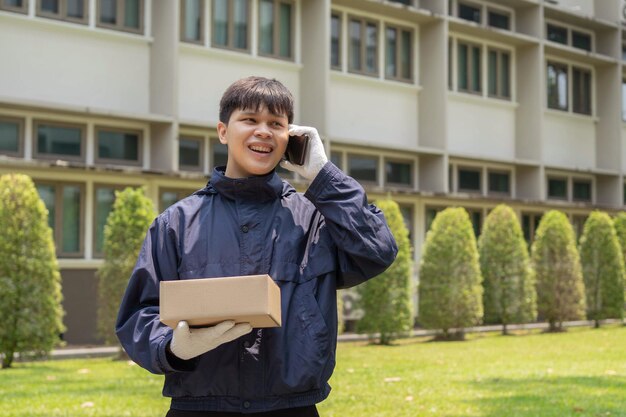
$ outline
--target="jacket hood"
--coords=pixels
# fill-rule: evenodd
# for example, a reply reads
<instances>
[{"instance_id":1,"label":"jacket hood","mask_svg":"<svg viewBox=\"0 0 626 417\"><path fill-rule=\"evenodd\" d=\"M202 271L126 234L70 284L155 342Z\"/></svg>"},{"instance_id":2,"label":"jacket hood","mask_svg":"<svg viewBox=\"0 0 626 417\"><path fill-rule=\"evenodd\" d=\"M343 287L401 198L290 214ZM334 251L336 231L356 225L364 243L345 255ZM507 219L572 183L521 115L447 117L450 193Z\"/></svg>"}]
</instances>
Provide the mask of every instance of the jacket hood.
<instances>
[{"instance_id":1,"label":"jacket hood","mask_svg":"<svg viewBox=\"0 0 626 417\"><path fill-rule=\"evenodd\" d=\"M265 175L234 179L225 176L225 165L214 169L210 179L206 187L194 193L198 195L219 194L231 200L250 200L258 202L264 202L280 198L283 193L283 181L274 170Z\"/></svg>"}]
</instances>

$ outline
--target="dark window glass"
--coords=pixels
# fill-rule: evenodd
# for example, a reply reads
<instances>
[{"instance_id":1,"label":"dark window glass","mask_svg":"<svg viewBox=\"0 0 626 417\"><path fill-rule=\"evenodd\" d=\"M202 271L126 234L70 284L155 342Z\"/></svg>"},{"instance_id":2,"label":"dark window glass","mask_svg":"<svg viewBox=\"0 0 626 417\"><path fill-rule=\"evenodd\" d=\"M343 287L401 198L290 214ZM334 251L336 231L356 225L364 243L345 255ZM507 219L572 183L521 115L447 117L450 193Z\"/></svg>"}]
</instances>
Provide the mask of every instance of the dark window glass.
<instances>
[{"instance_id":1,"label":"dark window glass","mask_svg":"<svg viewBox=\"0 0 626 417\"><path fill-rule=\"evenodd\" d=\"M139 135L134 133L111 131L105 131L103 130L98 132L98 159L111 159L129 161L139 161Z\"/></svg>"},{"instance_id":2,"label":"dark window glass","mask_svg":"<svg viewBox=\"0 0 626 417\"><path fill-rule=\"evenodd\" d=\"M82 143L82 130L79 128L39 124L37 130L37 153L45 155L46 154L62 155L79 157L83 154L81 153Z\"/></svg>"},{"instance_id":3,"label":"dark window glass","mask_svg":"<svg viewBox=\"0 0 626 417\"><path fill-rule=\"evenodd\" d=\"M161 193L160 202L160 210L162 211L178 201L179 200L178 193L173 191L166 191Z\"/></svg>"},{"instance_id":4,"label":"dark window glass","mask_svg":"<svg viewBox=\"0 0 626 417\"><path fill-rule=\"evenodd\" d=\"M591 181L579 181L575 180L573 183L573 199L576 201L591 201L592 196L591 195Z\"/></svg>"},{"instance_id":5,"label":"dark window glass","mask_svg":"<svg viewBox=\"0 0 626 417\"><path fill-rule=\"evenodd\" d=\"M179 140L179 167L186 167L200 169L202 164L201 157L201 141L197 139L187 138L182 138L182 136Z\"/></svg>"},{"instance_id":6,"label":"dark window glass","mask_svg":"<svg viewBox=\"0 0 626 417\"><path fill-rule=\"evenodd\" d=\"M548 180L548 197L558 199L568 199L567 192L567 179L560 179L552 178Z\"/></svg>"},{"instance_id":7,"label":"dark window glass","mask_svg":"<svg viewBox=\"0 0 626 417\"><path fill-rule=\"evenodd\" d=\"M589 71L574 67L572 70L573 78L573 83L572 87L573 91L573 112L581 114L591 114L591 72Z\"/></svg>"},{"instance_id":8,"label":"dark window glass","mask_svg":"<svg viewBox=\"0 0 626 417\"><path fill-rule=\"evenodd\" d=\"M591 35L575 31L572 31L572 46L581 49L589 51L592 49L591 42Z\"/></svg>"},{"instance_id":9,"label":"dark window glass","mask_svg":"<svg viewBox=\"0 0 626 417\"><path fill-rule=\"evenodd\" d=\"M339 168L339 169L343 169L342 162L342 153L340 152L331 152L331 162Z\"/></svg>"},{"instance_id":10,"label":"dark window glass","mask_svg":"<svg viewBox=\"0 0 626 417\"><path fill-rule=\"evenodd\" d=\"M41 9L42 11L51 13L55 14L59 14L60 12L60 7L59 0L41 0Z\"/></svg>"},{"instance_id":11,"label":"dark window glass","mask_svg":"<svg viewBox=\"0 0 626 417\"><path fill-rule=\"evenodd\" d=\"M234 14L233 47L239 49L248 49L248 25L249 15L248 0L235 0L233 4L234 6L233 16Z\"/></svg>"},{"instance_id":12,"label":"dark window glass","mask_svg":"<svg viewBox=\"0 0 626 417\"><path fill-rule=\"evenodd\" d=\"M510 18L508 14L494 11L490 10L488 13L488 25L494 27L502 29L510 29Z\"/></svg>"},{"instance_id":13,"label":"dark window glass","mask_svg":"<svg viewBox=\"0 0 626 417\"><path fill-rule=\"evenodd\" d=\"M140 9L139 0L125 0L124 21L124 26L128 28L132 28L137 29L140 27Z\"/></svg>"},{"instance_id":14,"label":"dark window glass","mask_svg":"<svg viewBox=\"0 0 626 417\"><path fill-rule=\"evenodd\" d=\"M95 231L94 254L99 255L103 255L104 233L104 229L109 215L112 210L115 199L115 188L111 187L97 187L95 190Z\"/></svg>"},{"instance_id":15,"label":"dark window glass","mask_svg":"<svg viewBox=\"0 0 626 417\"><path fill-rule=\"evenodd\" d=\"M340 16L333 14L331 17L331 67L336 68L340 68L341 64L340 58L340 43L341 27L341 23Z\"/></svg>"},{"instance_id":16,"label":"dark window glass","mask_svg":"<svg viewBox=\"0 0 626 417\"><path fill-rule=\"evenodd\" d=\"M389 1L400 3L407 5L412 5L412 1L414 0L391 0Z\"/></svg>"},{"instance_id":17,"label":"dark window glass","mask_svg":"<svg viewBox=\"0 0 626 417\"><path fill-rule=\"evenodd\" d=\"M84 16L84 0L67 0L67 16L73 18L82 19Z\"/></svg>"},{"instance_id":18,"label":"dark window glass","mask_svg":"<svg viewBox=\"0 0 626 417\"><path fill-rule=\"evenodd\" d=\"M372 73L376 73L377 71L378 56L377 55L378 33L377 26L372 23L367 23L366 28L366 65L365 65L367 72Z\"/></svg>"},{"instance_id":19,"label":"dark window glass","mask_svg":"<svg viewBox=\"0 0 626 417\"><path fill-rule=\"evenodd\" d=\"M350 20L350 69L353 70L359 71L362 69L361 58L361 22L354 20Z\"/></svg>"},{"instance_id":20,"label":"dark window glass","mask_svg":"<svg viewBox=\"0 0 626 417\"><path fill-rule=\"evenodd\" d=\"M19 153L20 135L20 127L19 123L1 120L0 121L0 153Z\"/></svg>"},{"instance_id":21,"label":"dark window glass","mask_svg":"<svg viewBox=\"0 0 626 417\"><path fill-rule=\"evenodd\" d=\"M213 29L212 36L213 45L228 46L228 0L213 0L212 5L213 3L212 18L213 22L212 29Z\"/></svg>"},{"instance_id":22,"label":"dark window glass","mask_svg":"<svg viewBox=\"0 0 626 417\"><path fill-rule=\"evenodd\" d=\"M562 27L553 25L548 23L547 28L547 39L551 41L567 45L568 43L568 37L567 32L568 32L567 28Z\"/></svg>"},{"instance_id":23,"label":"dark window glass","mask_svg":"<svg viewBox=\"0 0 626 417\"><path fill-rule=\"evenodd\" d=\"M626 44L623 44L622 47L622 60L625 61L626 61Z\"/></svg>"},{"instance_id":24,"label":"dark window glass","mask_svg":"<svg viewBox=\"0 0 626 417\"><path fill-rule=\"evenodd\" d=\"M529 215L523 214L522 217L522 229L524 237L527 243L530 243L532 238L531 231L531 220Z\"/></svg>"},{"instance_id":25,"label":"dark window glass","mask_svg":"<svg viewBox=\"0 0 626 417\"><path fill-rule=\"evenodd\" d=\"M508 173L489 172L488 176L489 186L489 192L497 193L501 193L510 194L510 177Z\"/></svg>"},{"instance_id":26,"label":"dark window glass","mask_svg":"<svg viewBox=\"0 0 626 417\"><path fill-rule=\"evenodd\" d=\"M623 79L622 82L622 120L625 121L626 121L626 79Z\"/></svg>"},{"instance_id":27,"label":"dark window glass","mask_svg":"<svg viewBox=\"0 0 626 417\"><path fill-rule=\"evenodd\" d=\"M412 250L414 246L413 237L413 210L411 206L399 205L400 210L403 220L404 224L407 229Z\"/></svg>"},{"instance_id":28,"label":"dark window glass","mask_svg":"<svg viewBox=\"0 0 626 417\"><path fill-rule=\"evenodd\" d=\"M291 52L292 48L291 44L292 24L292 9L291 4L284 3L280 3L279 10L279 20L278 24L279 30L278 36L279 48L279 56L285 58L290 58L292 54Z\"/></svg>"},{"instance_id":29,"label":"dark window glass","mask_svg":"<svg viewBox=\"0 0 626 417\"><path fill-rule=\"evenodd\" d=\"M566 65L552 63L548 63L547 70L548 108L567 111L568 109L568 70Z\"/></svg>"},{"instance_id":30,"label":"dark window glass","mask_svg":"<svg viewBox=\"0 0 626 417\"><path fill-rule=\"evenodd\" d=\"M472 6L467 4L459 3L459 15L458 17L465 20L472 21L477 23L481 23L481 12L479 7Z\"/></svg>"},{"instance_id":31,"label":"dark window glass","mask_svg":"<svg viewBox=\"0 0 626 417\"><path fill-rule=\"evenodd\" d=\"M245 50L248 48L248 35L249 7L248 0L213 0L212 17L212 45L236 49ZM265 19L266 5L262 3L263 18ZM262 42L267 42L267 38L263 38ZM268 46L263 43L263 46Z\"/></svg>"},{"instance_id":32,"label":"dark window glass","mask_svg":"<svg viewBox=\"0 0 626 417\"><path fill-rule=\"evenodd\" d=\"M397 52L398 43L397 34L398 30L394 28L386 28L386 41L385 50L386 64L385 71L386 77L391 78L396 77L397 73L397 58L398 50Z\"/></svg>"},{"instance_id":33,"label":"dark window glass","mask_svg":"<svg viewBox=\"0 0 626 417\"><path fill-rule=\"evenodd\" d=\"M272 54L274 51L273 43L274 23L274 4L273 0L261 0L259 4L259 25L260 29L259 36L259 50L265 54Z\"/></svg>"},{"instance_id":34,"label":"dark window glass","mask_svg":"<svg viewBox=\"0 0 626 417\"><path fill-rule=\"evenodd\" d=\"M458 174L459 190L466 191L481 191L481 171L477 170L459 169Z\"/></svg>"},{"instance_id":35,"label":"dark window glass","mask_svg":"<svg viewBox=\"0 0 626 417\"><path fill-rule=\"evenodd\" d=\"M370 182L377 182L377 169L378 159L374 157L358 156L350 155L348 159L349 169L349 175L358 180Z\"/></svg>"},{"instance_id":36,"label":"dark window glass","mask_svg":"<svg viewBox=\"0 0 626 417\"><path fill-rule=\"evenodd\" d=\"M183 15L182 19L183 27L183 40L192 41L200 41L202 38L202 18L201 14L203 10L201 0L183 0Z\"/></svg>"},{"instance_id":37,"label":"dark window glass","mask_svg":"<svg viewBox=\"0 0 626 417\"><path fill-rule=\"evenodd\" d=\"M213 168L221 166L226 166L228 158L228 153L227 146L223 144L217 139L213 139L211 142L212 167Z\"/></svg>"},{"instance_id":38,"label":"dark window glass","mask_svg":"<svg viewBox=\"0 0 626 417\"><path fill-rule=\"evenodd\" d=\"M100 0L100 10L99 19L101 23L111 24L115 25L117 21L117 0Z\"/></svg>"},{"instance_id":39,"label":"dark window glass","mask_svg":"<svg viewBox=\"0 0 626 417\"><path fill-rule=\"evenodd\" d=\"M75 256L80 254L81 248L81 226L82 194L81 187L77 185L57 185L37 184L36 186L40 196L48 210L49 215L48 220L50 226L53 230L53 234L57 251L57 255L66 255Z\"/></svg>"},{"instance_id":40,"label":"dark window glass","mask_svg":"<svg viewBox=\"0 0 626 417\"><path fill-rule=\"evenodd\" d=\"M425 219L425 231L429 231L436 216L442 209L436 208L426 208Z\"/></svg>"},{"instance_id":41,"label":"dark window glass","mask_svg":"<svg viewBox=\"0 0 626 417\"><path fill-rule=\"evenodd\" d=\"M509 53L503 51L489 50L488 55L488 92L491 97L502 98L506 99L510 98L510 64Z\"/></svg>"},{"instance_id":42,"label":"dark window glass","mask_svg":"<svg viewBox=\"0 0 626 417\"><path fill-rule=\"evenodd\" d=\"M24 5L24 0L5 0L2 2L2 6L17 8L22 8Z\"/></svg>"},{"instance_id":43,"label":"dark window glass","mask_svg":"<svg viewBox=\"0 0 626 417\"><path fill-rule=\"evenodd\" d=\"M473 45L458 43L457 49L458 59L458 90L476 93L480 93L481 89L481 47Z\"/></svg>"},{"instance_id":44,"label":"dark window glass","mask_svg":"<svg viewBox=\"0 0 626 417\"><path fill-rule=\"evenodd\" d=\"M482 227L482 212L478 211L474 211L468 210L474 232L476 237L480 235Z\"/></svg>"},{"instance_id":45,"label":"dark window glass","mask_svg":"<svg viewBox=\"0 0 626 417\"><path fill-rule=\"evenodd\" d=\"M410 163L387 161L385 165L386 175L386 182L395 184L410 185L412 184L412 164Z\"/></svg>"},{"instance_id":46,"label":"dark window glass","mask_svg":"<svg viewBox=\"0 0 626 417\"><path fill-rule=\"evenodd\" d=\"M53 230L53 236L54 236L56 213L56 194L54 186L50 185L37 184L36 187L40 197L44 203L48 211L48 223L49 227Z\"/></svg>"}]
</instances>

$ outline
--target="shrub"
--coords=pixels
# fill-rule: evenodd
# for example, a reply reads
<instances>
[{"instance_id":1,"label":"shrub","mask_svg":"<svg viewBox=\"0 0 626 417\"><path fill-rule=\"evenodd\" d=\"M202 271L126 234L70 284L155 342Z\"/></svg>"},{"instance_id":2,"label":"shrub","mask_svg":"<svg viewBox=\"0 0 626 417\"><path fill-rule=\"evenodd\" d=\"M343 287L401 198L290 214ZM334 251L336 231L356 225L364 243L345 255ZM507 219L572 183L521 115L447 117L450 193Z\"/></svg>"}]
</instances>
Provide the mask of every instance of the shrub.
<instances>
[{"instance_id":1,"label":"shrub","mask_svg":"<svg viewBox=\"0 0 626 417\"><path fill-rule=\"evenodd\" d=\"M408 236L408 231L405 225L398 204L391 200L376 201L376 205L384 212L386 220L398 246L398 254L393 264L384 272L375 278L357 287L360 296L359 305L362 309L364 314L357 324L357 331L365 333L380 333L379 343L387 345L401 334L411 330L413 323L411 288L411 268L412 264L410 242Z\"/></svg>"},{"instance_id":2,"label":"shrub","mask_svg":"<svg viewBox=\"0 0 626 417\"><path fill-rule=\"evenodd\" d=\"M147 231L155 216L152 200L144 195L143 189L128 187L122 191L116 191L116 196L113 208L107 219L104 231L104 263L98 271L99 282L98 293L98 330L105 343L117 343L114 328L119 307Z\"/></svg>"},{"instance_id":3,"label":"shrub","mask_svg":"<svg viewBox=\"0 0 626 417\"><path fill-rule=\"evenodd\" d=\"M621 211L614 219L613 222L614 222L614 226L618 240L620 244L624 262L626 270L626 212ZM626 298L626 275L624 284L625 290L625 300Z\"/></svg>"},{"instance_id":4,"label":"shrub","mask_svg":"<svg viewBox=\"0 0 626 417\"><path fill-rule=\"evenodd\" d=\"M580 239L580 254L586 295L587 319L595 321L595 328L600 326L599 320L610 318L623 318L624 290L624 263L620 245L611 219L608 214L594 210L585 222L583 233Z\"/></svg>"},{"instance_id":5,"label":"shrub","mask_svg":"<svg viewBox=\"0 0 626 417\"><path fill-rule=\"evenodd\" d=\"M536 320L536 294L533 271L530 266L530 261L527 248L519 222L513 210L509 207L503 204L496 207L486 218L478 243L484 292L483 297L484 323L503 323L503 334L507 334L507 325L513 323L523 323Z\"/></svg>"},{"instance_id":6,"label":"shrub","mask_svg":"<svg viewBox=\"0 0 626 417\"><path fill-rule=\"evenodd\" d=\"M1 368L9 368L12 364L15 353L42 355L47 354L60 340L60 334L65 330L62 323L63 311L61 304L61 281L51 229L48 224L48 212L31 179L27 175L7 174L0 177L0 251L1 255L0 260L0 353L3 358Z\"/></svg>"},{"instance_id":7,"label":"shrub","mask_svg":"<svg viewBox=\"0 0 626 417\"><path fill-rule=\"evenodd\" d=\"M467 211L463 208L447 208L436 216L426 237L420 267L419 302L419 319L424 328L443 329L443 338L464 338L463 328L478 324L483 316L482 299L481 275L475 236ZM455 335L449 333L451 329L458 329Z\"/></svg>"},{"instance_id":8,"label":"shrub","mask_svg":"<svg viewBox=\"0 0 626 417\"><path fill-rule=\"evenodd\" d=\"M573 229L567 217L563 213L556 210L551 210L542 217L531 250L532 262L536 275L538 312L541 317L549 322L549 331L563 331L562 322L568 320L577 320L585 318L585 301L584 286L580 261Z\"/></svg>"}]
</instances>

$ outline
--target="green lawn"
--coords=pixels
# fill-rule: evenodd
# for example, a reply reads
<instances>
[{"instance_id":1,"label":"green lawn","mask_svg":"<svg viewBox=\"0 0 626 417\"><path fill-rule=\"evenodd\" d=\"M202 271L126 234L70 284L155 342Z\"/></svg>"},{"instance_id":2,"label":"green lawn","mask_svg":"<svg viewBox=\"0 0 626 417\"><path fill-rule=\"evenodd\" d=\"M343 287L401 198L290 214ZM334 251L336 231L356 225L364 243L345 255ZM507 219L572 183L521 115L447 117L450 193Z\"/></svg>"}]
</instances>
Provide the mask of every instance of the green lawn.
<instances>
[{"instance_id":1,"label":"green lawn","mask_svg":"<svg viewBox=\"0 0 626 417\"><path fill-rule=\"evenodd\" d=\"M597 330L584 328L572 329L566 334L532 334L504 337L496 334L472 335L467 342L432 343L425 339L405 339L390 347L373 346L362 343L341 343L338 348L338 365L331 382L333 389L328 400L318 406L323 417L370 416L448 416L523 417L550 416L626 416L626 327L611 326ZM108 359L85 359L16 364L14 369L0 371L0 415L5 417L20 416L165 416L169 401L160 397L162 377L152 375L137 366Z\"/></svg>"}]
</instances>

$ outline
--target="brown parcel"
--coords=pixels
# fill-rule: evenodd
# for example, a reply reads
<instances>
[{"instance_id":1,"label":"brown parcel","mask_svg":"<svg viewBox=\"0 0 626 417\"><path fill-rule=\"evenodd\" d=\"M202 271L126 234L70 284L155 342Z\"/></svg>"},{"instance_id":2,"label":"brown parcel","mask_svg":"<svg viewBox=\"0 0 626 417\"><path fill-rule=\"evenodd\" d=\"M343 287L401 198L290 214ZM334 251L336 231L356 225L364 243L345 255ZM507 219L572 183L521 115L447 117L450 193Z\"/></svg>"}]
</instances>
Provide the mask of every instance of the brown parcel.
<instances>
[{"instance_id":1,"label":"brown parcel","mask_svg":"<svg viewBox=\"0 0 626 417\"><path fill-rule=\"evenodd\" d=\"M233 320L238 323L249 322L254 328L281 327L281 302L280 289L268 274L243 276L200 279L161 281L160 286L160 320L168 326L174 328L180 320L186 320L190 326L208 326L227 320Z\"/></svg>"}]
</instances>

